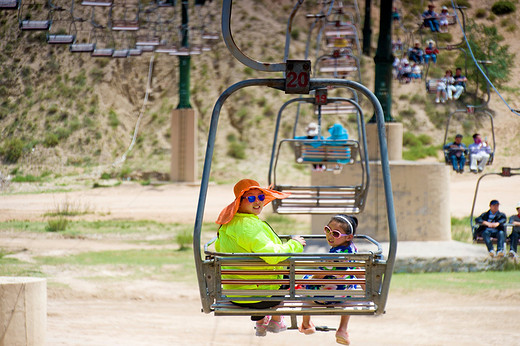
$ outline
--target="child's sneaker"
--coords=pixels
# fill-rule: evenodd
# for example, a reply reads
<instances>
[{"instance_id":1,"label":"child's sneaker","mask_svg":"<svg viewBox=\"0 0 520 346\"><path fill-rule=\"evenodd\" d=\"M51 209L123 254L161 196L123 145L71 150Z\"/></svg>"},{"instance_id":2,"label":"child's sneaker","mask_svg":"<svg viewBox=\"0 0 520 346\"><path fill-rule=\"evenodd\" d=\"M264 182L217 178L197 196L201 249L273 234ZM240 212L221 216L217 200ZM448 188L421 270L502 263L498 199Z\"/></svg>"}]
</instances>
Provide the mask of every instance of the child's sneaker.
<instances>
[{"instance_id":1,"label":"child's sneaker","mask_svg":"<svg viewBox=\"0 0 520 346\"><path fill-rule=\"evenodd\" d=\"M283 316L282 315L280 322L275 321L271 319L267 327L267 331L274 333L277 333L288 330L287 329L287 327L284 322Z\"/></svg>"},{"instance_id":2,"label":"child's sneaker","mask_svg":"<svg viewBox=\"0 0 520 346\"><path fill-rule=\"evenodd\" d=\"M265 318L263 320L256 322L256 336L262 337L267 335L266 334L267 328L271 318L271 316L265 316Z\"/></svg>"}]
</instances>

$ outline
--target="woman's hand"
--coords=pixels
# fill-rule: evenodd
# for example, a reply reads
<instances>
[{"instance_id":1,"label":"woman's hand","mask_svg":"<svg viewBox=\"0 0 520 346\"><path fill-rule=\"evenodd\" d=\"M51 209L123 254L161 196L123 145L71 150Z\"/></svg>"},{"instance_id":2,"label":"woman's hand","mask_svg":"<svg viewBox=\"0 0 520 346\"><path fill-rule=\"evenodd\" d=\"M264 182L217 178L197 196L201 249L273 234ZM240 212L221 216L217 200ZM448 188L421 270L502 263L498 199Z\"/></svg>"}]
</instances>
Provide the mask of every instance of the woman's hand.
<instances>
[{"instance_id":1,"label":"woman's hand","mask_svg":"<svg viewBox=\"0 0 520 346\"><path fill-rule=\"evenodd\" d=\"M303 246L307 245L306 244L306 242L304 238L300 236L292 236L292 239L297 241Z\"/></svg>"}]
</instances>

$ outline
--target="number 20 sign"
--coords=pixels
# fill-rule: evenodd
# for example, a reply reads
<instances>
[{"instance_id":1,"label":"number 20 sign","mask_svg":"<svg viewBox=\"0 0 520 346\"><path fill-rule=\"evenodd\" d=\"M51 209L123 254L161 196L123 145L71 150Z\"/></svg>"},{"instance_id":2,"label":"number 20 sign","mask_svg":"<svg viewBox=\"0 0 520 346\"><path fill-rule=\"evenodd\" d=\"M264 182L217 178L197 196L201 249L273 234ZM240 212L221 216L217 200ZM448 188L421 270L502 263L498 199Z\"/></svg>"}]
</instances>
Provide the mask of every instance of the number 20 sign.
<instances>
[{"instance_id":1,"label":"number 20 sign","mask_svg":"<svg viewBox=\"0 0 520 346\"><path fill-rule=\"evenodd\" d=\"M287 60L286 65L285 94L308 94L310 90L310 85L311 63L309 60Z\"/></svg>"}]
</instances>

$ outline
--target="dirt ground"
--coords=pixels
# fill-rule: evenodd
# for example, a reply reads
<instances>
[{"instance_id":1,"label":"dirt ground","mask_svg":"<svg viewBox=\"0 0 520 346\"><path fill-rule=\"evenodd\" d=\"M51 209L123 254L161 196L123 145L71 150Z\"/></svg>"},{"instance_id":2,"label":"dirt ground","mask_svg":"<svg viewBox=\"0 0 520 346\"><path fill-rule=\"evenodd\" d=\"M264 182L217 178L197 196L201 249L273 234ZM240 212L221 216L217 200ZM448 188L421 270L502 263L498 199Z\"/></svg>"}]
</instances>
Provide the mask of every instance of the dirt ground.
<instances>
[{"instance_id":1,"label":"dirt ground","mask_svg":"<svg viewBox=\"0 0 520 346\"><path fill-rule=\"evenodd\" d=\"M334 332L321 332L308 336L292 331L276 334L269 334L264 338L255 337L252 322L242 317L216 317L199 312L201 306L196 282L167 282L151 280L84 280L90 274L67 269L55 272L50 268L44 268L52 284L48 289L47 345L312 345L335 344ZM515 327L520 305L520 292L500 291L477 296L442 293L433 290L408 292L397 290L391 290L385 315L377 317L355 316L351 318L350 331L352 345L511 345L518 343L520 333ZM152 219L160 221L193 222L200 187L170 184L158 186L144 186L127 182L119 187L83 190L74 192L20 195L4 195L0 197L0 220L42 220L44 213L52 210L64 200L79 202L92 212L84 218L137 219ZM26 249L23 253L27 260L36 255L63 254L100 250L142 248L143 245L124 242L89 239L66 239L55 235L27 233L15 234L0 230L0 245L9 249ZM451 198L452 214L459 217L469 215L477 175L452 175ZM490 177L491 192L482 190L483 210L491 197L500 199L506 213L510 214L516 202L510 191L520 191L520 182L512 180L507 184ZM215 219L220 209L232 199L231 186L211 185L208 195L205 220ZM316 325L338 326L339 317L318 316L313 319ZM117 276L117 272L101 269L99 276Z\"/></svg>"}]
</instances>

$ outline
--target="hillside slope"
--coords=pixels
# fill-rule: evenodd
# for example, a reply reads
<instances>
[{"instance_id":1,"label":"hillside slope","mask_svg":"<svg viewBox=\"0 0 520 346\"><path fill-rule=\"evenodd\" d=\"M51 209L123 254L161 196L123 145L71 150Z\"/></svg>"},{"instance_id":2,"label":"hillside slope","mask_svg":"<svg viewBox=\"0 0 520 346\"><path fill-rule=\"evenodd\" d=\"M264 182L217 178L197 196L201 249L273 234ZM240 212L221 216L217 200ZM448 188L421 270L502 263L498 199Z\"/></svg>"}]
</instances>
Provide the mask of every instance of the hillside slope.
<instances>
[{"instance_id":1,"label":"hillside slope","mask_svg":"<svg viewBox=\"0 0 520 346\"><path fill-rule=\"evenodd\" d=\"M169 116L178 103L178 58L166 55L155 54L150 96L139 131L137 143L123 167L111 167L112 163L124 153L130 143L146 90L150 55L121 59L94 58L69 53L67 48L47 45L44 34L36 32L22 32L18 30L16 13L0 12L1 23L0 62L0 151L4 164L0 169L3 174L75 174L92 171L93 167L101 167L96 171L127 175L141 171L154 171L168 173L170 153L169 134ZM223 124L218 133L213 177L214 181L230 181L247 174L267 174L267 166L256 167L260 159L267 163L270 155L273 121L281 105L291 97L273 90L252 89L240 92L225 104L221 118ZM248 55L260 61L280 62L283 57L286 24L293 2L286 0L274 3L262 1L244 0L234 4L232 26L237 44ZM191 102L199 117L199 163L201 168L210 116L215 100L231 84L249 78L282 76L253 71L232 58L222 41L212 51L192 57ZM436 146L442 144L444 133L443 117L457 105L439 106L431 105L431 95L426 95L422 83L405 85L393 84L393 116L405 124L405 129L416 134L429 134ZM520 122L494 94L489 105L495 115L497 146L496 167L508 163L514 166L520 166L519 156L515 155L520 145ZM293 27L291 58L303 59L309 23L303 16L313 6L311 1L304 6ZM515 54L520 53L520 46L515 39L517 29L508 25L519 20L515 13L505 17L480 20L490 24L495 23ZM374 68L372 58L363 57L363 82L372 89ZM520 104L513 77L505 97L513 104ZM480 1L467 12L471 17L479 7L489 10L493 1ZM372 8L373 23L378 23L379 8ZM426 107L435 107L436 121L426 111ZM254 162L235 157L259 157ZM413 95L419 95L421 102L412 103ZM289 136L292 130L286 126L282 134ZM375 43L378 25L373 25ZM520 71L515 67L514 76Z\"/></svg>"}]
</instances>

